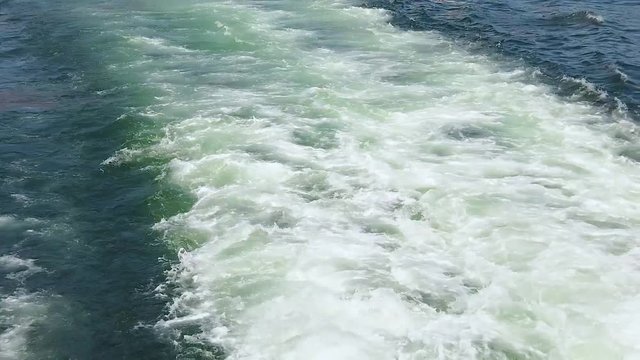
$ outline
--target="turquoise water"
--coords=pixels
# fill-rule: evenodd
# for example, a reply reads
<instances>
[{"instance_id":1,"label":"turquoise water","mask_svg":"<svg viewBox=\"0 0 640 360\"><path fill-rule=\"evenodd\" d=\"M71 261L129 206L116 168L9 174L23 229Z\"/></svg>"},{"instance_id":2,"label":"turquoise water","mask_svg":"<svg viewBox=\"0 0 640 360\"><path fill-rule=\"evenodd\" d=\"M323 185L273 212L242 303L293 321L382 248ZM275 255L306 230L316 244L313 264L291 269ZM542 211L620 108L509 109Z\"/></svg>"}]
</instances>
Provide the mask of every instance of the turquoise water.
<instances>
[{"instance_id":1,"label":"turquoise water","mask_svg":"<svg viewBox=\"0 0 640 360\"><path fill-rule=\"evenodd\" d=\"M405 30L391 25L394 13L348 1L164 1L5 1L0 3L1 138L0 242L0 359L538 359L634 359L640 355L637 343L640 276L638 244L640 185L637 126L622 106L614 111L595 102L563 95L541 78L539 69L498 54L477 51L452 40L446 32Z\"/></svg>"}]
</instances>

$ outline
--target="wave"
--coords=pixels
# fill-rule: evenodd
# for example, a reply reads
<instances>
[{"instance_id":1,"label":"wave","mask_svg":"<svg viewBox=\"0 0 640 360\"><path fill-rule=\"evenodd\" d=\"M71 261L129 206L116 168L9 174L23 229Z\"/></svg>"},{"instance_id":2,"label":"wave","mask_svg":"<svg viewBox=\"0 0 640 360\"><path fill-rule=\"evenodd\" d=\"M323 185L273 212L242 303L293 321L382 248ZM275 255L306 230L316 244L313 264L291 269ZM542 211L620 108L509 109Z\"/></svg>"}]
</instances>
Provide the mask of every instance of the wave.
<instances>
[{"instance_id":1,"label":"wave","mask_svg":"<svg viewBox=\"0 0 640 360\"><path fill-rule=\"evenodd\" d=\"M578 11L567 14L562 14L553 16L547 19L548 21L553 23L569 25L573 24L602 25L605 23L604 17L594 12L590 11L582 10L584 11Z\"/></svg>"},{"instance_id":2,"label":"wave","mask_svg":"<svg viewBox=\"0 0 640 360\"><path fill-rule=\"evenodd\" d=\"M636 325L616 322L634 304L635 289L640 287L636 259L639 246L636 236L640 169L619 151L620 139L608 134L609 120L594 104L557 96L551 87L528 79L529 70L512 71L490 57L473 53L438 33L401 31L388 25L386 12L349 6L342 2L321 2L312 8L291 3L254 2L212 4L211 18L240 17L254 20L236 29L247 41L269 45L255 51L233 48L195 55L190 65L238 75L244 81L229 83L184 72L157 110L183 116L166 127L166 138L141 154L126 150L106 162L107 166L151 153L168 158L163 179L189 192L195 200L192 207L154 226L173 246L182 248L161 294L169 296L167 315L155 325L159 332L170 337L184 355L217 357L222 351L231 359L316 359L523 358L578 357L586 341L596 351L610 355L640 353L632 338L617 338L610 328L633 334ZM584 78L565 77L566 86L597 101L611 96ZM160 74L167 68L166 59L153 59L146 66L155 87L167 87ZM557 335L565 329L586 334L579 339Z\"/></svg>"}]
</instances>

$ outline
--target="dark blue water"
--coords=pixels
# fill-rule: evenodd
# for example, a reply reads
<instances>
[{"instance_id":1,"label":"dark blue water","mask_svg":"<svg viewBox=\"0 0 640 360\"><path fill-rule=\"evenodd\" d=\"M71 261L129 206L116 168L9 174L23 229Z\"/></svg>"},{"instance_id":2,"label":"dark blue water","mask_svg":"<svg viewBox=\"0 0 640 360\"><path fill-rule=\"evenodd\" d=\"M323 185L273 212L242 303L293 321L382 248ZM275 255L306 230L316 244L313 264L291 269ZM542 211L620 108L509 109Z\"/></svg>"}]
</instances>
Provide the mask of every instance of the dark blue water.
<instances>
[{"instance_id":1,"label":"dark blue water","mask_svg":"<svg viewBox=\"0 0 640 360\"><path fill-rule=\"evenodd\" d=\"M159 190L153 183L153 173L135 168L122 168L107 172L99 165L136 134L154 131L140 128L140 121L133 116L123 116L148 103L154 94L133 86L121 87L119 81L105 76L103 62L108 55L94 50L101 47L113 48L115 39L103 36L95 26L69 14L75 4L67 2L1 1L0 6L0 217L0 299L5 301L0 312L0 332L7 332L0 358L61 359L150 359L173 358L171 346L138 324L153 323L161 315L165 302L154 294L153 290L163 277L164 266L158 259L166 253L150 229L155 220L151 209ZM96 90L118 88L105 97L96 97ZM10 346L20 347L21 351L11 352ZM23 261L34 261L35 270ZM24 335L15 329L25 328Z\"/></svg>"},{"instance_id":2,"label":"dark blue water","mask_svg":"<svg viewBox=\"0 0 640 360\"><path fill-rule=\"evenodd\" d=\"M392 24L406 29L439 31L476 50L491 54L505 55L509 59L522 61L539 69L544 81L556 86L560 94L596 103L612 111L626 110L636 119L640 119L640 2L635 0L587 1L561 0L537 1L520 0L500 2L495 1L435 0L367 0L364 5L390 9L393 14Z\"/></svg>"}]
</instances>

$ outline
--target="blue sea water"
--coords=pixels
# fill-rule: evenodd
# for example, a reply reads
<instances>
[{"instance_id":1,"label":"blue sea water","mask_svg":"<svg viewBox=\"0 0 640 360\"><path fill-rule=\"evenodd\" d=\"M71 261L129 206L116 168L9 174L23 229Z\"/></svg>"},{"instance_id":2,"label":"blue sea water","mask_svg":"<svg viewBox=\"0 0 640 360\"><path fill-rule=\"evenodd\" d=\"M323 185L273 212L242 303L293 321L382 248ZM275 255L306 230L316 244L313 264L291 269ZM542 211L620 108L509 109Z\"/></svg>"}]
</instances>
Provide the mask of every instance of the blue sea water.
<instances>
[{"instance_id":1,"label":"blue sea water","mask_svg":"<svg viewBox=\"0 0 640 360\"><path fill-rule=\"evenodd\" d=\"M504 55L511 59L520 60L540 70L543 79L557 87L558 92L566 96L577 96L615 110L623 106L637 120L639 115L640 89L640 6L637 1L528 1L484 2L456 0L430 1L375 0L366 2L366 6L379 6L389 9L394 13L392 23L402 28L418 30L437 30L480 51Z\"/></svg>"},{"instance_id":2,"label":"blue sea water","mask_svg":"<svg viewBox=\"0 0 640 360\"><path fill-rule=\"evenodd\" d=\"M618 359L639 357L637 317L640 294L638 279L640 162L640 4L636 1L424 1L386 0L346 1L0 0L0 359Z\"/></svg>"}]
</instances>

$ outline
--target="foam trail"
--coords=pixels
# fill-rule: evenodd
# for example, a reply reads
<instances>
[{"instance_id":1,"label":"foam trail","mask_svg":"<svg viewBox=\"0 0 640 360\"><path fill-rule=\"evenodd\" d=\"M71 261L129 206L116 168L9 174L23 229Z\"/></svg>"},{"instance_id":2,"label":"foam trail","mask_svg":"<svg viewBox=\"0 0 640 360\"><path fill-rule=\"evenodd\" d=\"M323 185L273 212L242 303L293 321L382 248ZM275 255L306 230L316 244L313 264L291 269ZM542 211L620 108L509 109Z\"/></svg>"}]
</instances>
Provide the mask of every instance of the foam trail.
<instances>
[{"instance_id":1,"label":"foam trail","mask_svg":"<svg viewBox=\"0 0 640 360\"><path fill-rule=\"evenodd\" d=\"M0 335L0 359L23 359L32 354L29 350L29 332L33 323L47 314L47 308L45 297L35 293L29 293L20 287L28 277L44 270L36 265L34 260L30 259L25 260L13 255L2 255L0 259L0 276L5 279L0 279ZM2 216L0 220L6 220L0 223L7 225L9 218L14 225L20 225L21 221L14 217ZM10 288L16 289L7 293Z\"/></svg>"},{"instance_id":2,"label":"foam trail","mask_svg":"<svg viewBox=\"0 0 640 360\"><path fill-rule=\"evenodd\" d=\"M179 289L166 319L156 324L159 331L169 331L184 353L214 358L220 345L231 359L588 359L639 357L637 322L627 321L639 304L638 248L640 171L636 163L617 154L636 135L620 138L623 125L606 121L596 108L555 97L546 86L534 84L527 70L507 72L488 58L467 53L436 33L401 32L386 24L386 13L335 1L241 1L184 5L185 19L179 26L207 24L207 40L197 43L175 36L148 34L140 49L157 55L132 64L148 74L149 84L165 91L153 112L180 119L167 127L166 136L157 146L118 154L105 165L131 161L130 157L159 156L170 158L165 178L193 194L197 201L190 211L162 221L155 226L179 247L188 245L168 282Z\"/></svg>"},{"instance_id":3,"label":"foam trail","mask_svg":"<svg viewBox=\"0 0 640 360\"><path fill-rule=\"evenodd\" d=\"M45 315L47 311L46 305L34 294L16 293L8 296L0 298L0 322L3 326L3 330L0 334L0 359L26 359L30 354L28 341L30 327L39 318Z\"/></svg>"}]
</instances>

